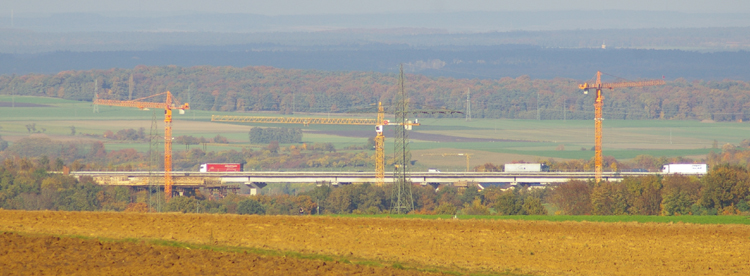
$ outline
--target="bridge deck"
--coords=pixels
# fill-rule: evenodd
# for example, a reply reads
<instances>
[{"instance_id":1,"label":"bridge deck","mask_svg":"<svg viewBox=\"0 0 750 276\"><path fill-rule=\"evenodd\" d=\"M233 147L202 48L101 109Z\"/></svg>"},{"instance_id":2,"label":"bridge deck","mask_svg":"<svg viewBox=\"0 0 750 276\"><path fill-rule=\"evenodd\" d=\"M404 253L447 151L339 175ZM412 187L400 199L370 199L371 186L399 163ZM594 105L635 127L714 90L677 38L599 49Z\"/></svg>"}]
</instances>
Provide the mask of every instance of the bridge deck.
<instances>
[{"instance_id":1,"label":"bridge deck","mask_svg":"<svg viewBox=\"0 0 750 276\"><path fill-rule=\"evenodd\" d=\"M261 172L256 171L244 172L198 172L176 171L172 173L176 187L225 187L229 185L260 183L376 183L376 177L374 172ZM524 173L512 172L443 172L439 173L421 172L412 172L410 178L413 183L449 183L464 182L487 183L535 183L546 184L566 182L570 180L590 180L594 178L594 172L528 172ZM150 177L155 185L161 185L163 180L163 172L133 171L129 172L83 171L71 172L74 177L92 177L98 183L102 185L131 186L148 186ZM660 175L662 173L636 172L604 172L602 178L606 181L619 181L628 176ZM392 175L387 175L384 180L388 183L393 182Z\"/></svg>"}]
</instances>

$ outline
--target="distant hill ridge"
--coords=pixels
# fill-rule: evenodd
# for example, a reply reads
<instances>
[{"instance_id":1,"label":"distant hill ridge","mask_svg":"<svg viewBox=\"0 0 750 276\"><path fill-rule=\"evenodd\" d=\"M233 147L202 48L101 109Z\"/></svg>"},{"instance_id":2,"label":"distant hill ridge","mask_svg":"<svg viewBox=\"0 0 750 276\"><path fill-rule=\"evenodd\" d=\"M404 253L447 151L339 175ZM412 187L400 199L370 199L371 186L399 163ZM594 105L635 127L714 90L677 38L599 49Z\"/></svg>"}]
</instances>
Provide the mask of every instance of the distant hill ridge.
<instances>
[{"instance_id":1,"label":"distant hill ridge","mask_svg":"<svg viewBox=\"0 0 750 276\"><path fill-rule=\"evenodd\" d=\"M96 79L100 98L121 99L138 98L169 90L182 102L190 100L191 108L206 110L235 111L270 111L286 114L297 112L344 112L369 106L380 101L387 106L391 105L396 89L397 73L284 69L263 66L242 68L205 66L186 67L172 66L138 66L132 69L65 71L56 74L0 75L0 94L44 96L86 101L94 99L94 84ZM535 79L525 76L494 79L466 79L407 74L406 87L411 98L410 108L444 108L464 111L467 91L471 90L471 109L473 118L552 119L593 119L593 97L582 93L577 87L579 81L563 78ZM679 78L663 86L605 91L604 119L656 119L734 121L749 120L750 116L744 107L750 105L750 83L732 80L714 81L687 80Z\"/></svg>"}]
</instances>

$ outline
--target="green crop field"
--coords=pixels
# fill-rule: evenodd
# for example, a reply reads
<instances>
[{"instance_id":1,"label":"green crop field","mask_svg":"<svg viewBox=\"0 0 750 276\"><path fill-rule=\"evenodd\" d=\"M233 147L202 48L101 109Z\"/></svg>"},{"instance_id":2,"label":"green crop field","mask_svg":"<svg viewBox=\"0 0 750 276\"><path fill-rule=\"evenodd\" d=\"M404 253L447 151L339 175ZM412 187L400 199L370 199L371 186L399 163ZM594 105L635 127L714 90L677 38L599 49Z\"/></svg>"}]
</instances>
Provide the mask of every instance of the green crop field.
<instances>
[{"instance_id":1,"label":"green crop field","mask_svg":"<svg viewBox=\"0 0 750 276\"><path fill-rule=\"evenodd\" d=\"M439 167L447 171L465 169L465 159L426 156L443 153L473 153L470 163L476 165L491 162L497 164L517 160L532 161L549 158L562 159L590 159L593 155L592 148L594 144L593 120L532 120L476 119L469 122L459 118L419 118L420 126L415 126L410 135L413 158L418 161L413 169L420 170L429 167ZM103 141L108 149L134 148L140 151L148 150L148 143L124 143L101 138L81 136L81 134L102 135L107 129L114 132L129 128L150 130L153 115L157 121L159 130L163 132L163 112L159 110L139 110L135 108L100 106L99 113L94 113L92 103L51 98L16 96L0 96L0 101L17 103L15 107L0 107L0 135L11 143L32 134L27 126L33 123L38 133L54 139L70 140L83 138ZM642 154L671 157L681 156L701 158L714 149L714 142L720 147L727 143L737 145L744 139L750 138L750 128L743 123L657 120L641 121L605 120L603 126L603 153L621 160L633 158ZM266 145L249 145L247 132L254 126L271 127L300 127L305 131L304 143L333 143L339 151L349 146L361 146L366 144L367 137L375 134L371 126L328 125L256 124L222 123L210 121L211 115L284 116L271 112L246 113L188 110L186 114L174 113L173 136L188 135L210 138L219 135L226 137L231 141L229 146L210 145L208 150L240 149L244 147L261 147ZM374 114L295 114L294 117L336 117L343 118L356 117L363 118L374 117ZM391 153L393 148L392 130L386 130L386 154ZM47 105L44 107L23 107L23 103ZM77 135L71 137L71 126L75 127ZM184 146L174 145L175 150L185 150Z\"/></svg>"}]
</instances>

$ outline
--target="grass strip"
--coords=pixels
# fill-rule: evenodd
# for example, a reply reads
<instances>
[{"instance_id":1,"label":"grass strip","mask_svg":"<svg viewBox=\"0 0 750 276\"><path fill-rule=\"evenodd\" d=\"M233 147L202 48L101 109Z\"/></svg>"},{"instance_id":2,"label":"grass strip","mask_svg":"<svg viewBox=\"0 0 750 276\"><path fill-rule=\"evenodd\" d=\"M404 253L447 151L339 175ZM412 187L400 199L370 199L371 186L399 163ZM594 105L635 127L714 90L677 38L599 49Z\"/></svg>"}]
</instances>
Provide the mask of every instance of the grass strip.
<instances>
[{"instance_id":1,"label":"grass strip","mask_svg":"<svg viewBox=\"0 0 750 276\"><path fill-rule=\"evenodd\" d=\"M512 220L549 221L557 222L566 221L608 222L612 223L617 222L659 223L680 223L703 224L750 224L750 217L746 216L659 216L633 215L614 215L606 216L584 215L527 215L508 216L490 215L457 215L456 219ZM385 214L366 215L364 214L340 214L336 215L327 215L334 217L346 217L379 218L414 219L454 219L454 215L439 215Z\"/></svg>"}]
</instances>

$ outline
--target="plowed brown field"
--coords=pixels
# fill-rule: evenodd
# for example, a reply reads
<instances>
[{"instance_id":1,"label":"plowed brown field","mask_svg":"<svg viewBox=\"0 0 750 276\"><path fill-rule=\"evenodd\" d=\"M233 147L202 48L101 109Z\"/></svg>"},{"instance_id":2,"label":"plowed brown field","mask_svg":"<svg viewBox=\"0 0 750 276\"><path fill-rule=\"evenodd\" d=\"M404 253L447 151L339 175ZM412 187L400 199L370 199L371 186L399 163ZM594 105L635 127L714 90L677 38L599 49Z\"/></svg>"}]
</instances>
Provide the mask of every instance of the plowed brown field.
<instances>
[{"instance_id":1,"label":"plowed brown field","mask_svg":"<svg viewBox=\"0 0 750 276\"><path fill-rule=\"evenodd\" d=\"M509 270L551 275L750 275L750 227L742 225L709 225L522 221L393 219L271 216L109 213L65 212L31 212L0 210L0 231L10 231L115 238L130 238L175 240L185 242L250 247L399 262L414 265L501 272Z\"/></svg>"},{"instance_id":2,"label":"plowed brown field","mask_svg":"<svg viewBox=\"0 0 750 276\"><path fill-rule=\"evenodd\" d=\"M31 237L8 233L0 234L0 266L3 270L0 275L182 275L426 275L428 274L389 268L373 267L335 262L281 257L269 257L250 254L232 253L148 245L141 243L113 242L103 242L70 238L48 237Z\"/></svg>"}]
</instances>

